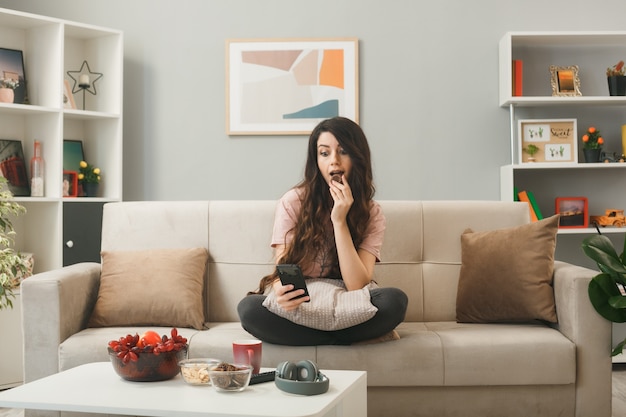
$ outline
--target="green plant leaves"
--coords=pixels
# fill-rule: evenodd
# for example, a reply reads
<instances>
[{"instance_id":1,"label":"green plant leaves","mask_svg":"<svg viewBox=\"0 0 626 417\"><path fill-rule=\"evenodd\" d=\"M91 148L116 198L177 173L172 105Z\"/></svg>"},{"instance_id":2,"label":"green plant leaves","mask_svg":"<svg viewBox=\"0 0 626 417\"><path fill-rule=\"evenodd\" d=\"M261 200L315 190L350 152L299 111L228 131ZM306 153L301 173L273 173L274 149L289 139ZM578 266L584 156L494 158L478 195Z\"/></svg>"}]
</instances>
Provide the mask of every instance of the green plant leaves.
<instances>
[{"instance_id":1,"label":"green plant leaves","mask_svg":"<svg viewBox=\"0 0 626 417\"><path fill-rule=\"evenodd\" d=\"M626 322L626 296L622 295L618 286L626 283L626 267L624 263L626 252L626 239L624 243L624 250L621 255L618 255L609 239L602 235L595 235L584 239L582 246L584 253L597 263L601 273L592 278L588 287L588 292L591 304L600 315L611 322L620 323ZM626 345L626 339L613 348L612 356L620 354Z\"/></svg>"},{"instance_id":2,"label":"green plant leaves","mask_svg":"<svg viewBox=\"0 0 626 417\"><path fill-rule=\"evenodd\" d=\"M612 352L612 356L615 356L621 353L623 349L626 344L626 338L625 340L616 345Z\"/></svg>"},{"instance_id":3,"label":"green plant leaves","mask_svg":"<svg viewBox=\"0 0 626 417\"><path fill-rule=\"evenodd\" d=\"M11 220L12 217L26 212L25 208L18 203L12 200L13 196L6 186L7 182L6 178L0 176L0 310L7 308L12 308L13 289L15 286L15 277L18 270L24 273L28 268L24 259L20 254L15 252L13 248L15 232Z\"/></svg>"},{"instance_id":4,"label":"green plant leaves","mask_svg":"<svg viewBox=\"0 0 626 417\"><path fill-rule=\"evenodd\" d=\"M622 274L626 274L626 268L623 264L620 257L615 250L610 240L605 235L594 235L583 240L582 248L586 255L596 262L599 266L603 265L609 268L613 271Z\"/></svg>"},{"instance_id":5,"label":"green plant leaves","mask_svg":"<svg viewBox=\"0 0 626 417\"><path fill-rule=\"evenodd\" d=\"M600 315L611 322L621 323L626 322L626 308L622 307L615 307L610 304L609 300L618 297L624 299L622 302L626 301L626 297L622 297L613 279L609 274L601 273L593 278L591 282L589 283L588 292L590 300L593 306ZM621 305L619 302L615 304Z\"/></svg>"}]
</instances>

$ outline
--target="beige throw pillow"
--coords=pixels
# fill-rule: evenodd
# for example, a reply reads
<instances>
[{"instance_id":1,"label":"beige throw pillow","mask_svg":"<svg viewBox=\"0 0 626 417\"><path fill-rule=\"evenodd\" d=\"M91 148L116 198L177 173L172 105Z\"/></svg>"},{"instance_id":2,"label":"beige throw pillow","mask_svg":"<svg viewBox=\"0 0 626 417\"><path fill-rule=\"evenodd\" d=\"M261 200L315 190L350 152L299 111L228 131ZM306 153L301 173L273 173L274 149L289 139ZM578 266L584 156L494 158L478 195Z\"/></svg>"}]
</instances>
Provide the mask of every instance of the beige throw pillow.
<instances>
[{"instance_id":1,"label":"beige throw pillow","mask_svg":"<svg viewBox=\"0 0 626 417\"><path fill-rule=\"evenodd\" d=\"M376 287L375 283L371 283L367 286L359 290L347 291L342 280L336 279L308 278L306 282L311 301L302 303L298 309L290 311L286 311L279 306L273 291L269 293L263 303L266 308L274 313L295 323L315 329L328 331L344 329L364 322L372 318L376 313L378 309L372 304L369 290Z\"/></svg>"},{"instance_id":2,"label":"beige throw pillow","mask_svg":"<svg viewBox=\"0 0 626 417\"><path fill-rule=\"evenodd\" d=\"M161 249L137 251L102 252L102 267L101 280L96 304L88 325L90 327L127 326L141 326L145 325L202 328L204 320L203 298L204 276L209 252L204 248L185 248L183 249Z\"/></svg>"},{"instance_id":3,"label":"beige throw pillow","mask_svg":"<svg viewBox=\"0 0 626 417\"><path fill-rule=\"evenodd\" d=\"M461 236L462 258L456 305L458 322L511 322L528 321L537 319L552 322L557 321L553 289L552 285L554 257L559 216L556 215L540 221L512 228L482 232L465 231Z\"/></svg>"}]
</instances>

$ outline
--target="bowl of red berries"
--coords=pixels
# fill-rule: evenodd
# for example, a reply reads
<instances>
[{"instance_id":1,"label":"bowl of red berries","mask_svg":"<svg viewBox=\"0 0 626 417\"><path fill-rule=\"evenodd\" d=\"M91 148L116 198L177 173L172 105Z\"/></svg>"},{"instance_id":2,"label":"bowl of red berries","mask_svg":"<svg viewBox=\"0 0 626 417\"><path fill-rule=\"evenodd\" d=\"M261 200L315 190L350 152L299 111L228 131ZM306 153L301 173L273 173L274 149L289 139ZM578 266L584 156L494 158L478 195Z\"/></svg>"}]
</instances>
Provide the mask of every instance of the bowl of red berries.
<instances>
[{"instance_id":1,"label":"bowl of red berries","mask_svg":"<svg viewBox=\"0 0 626 417\"><path fill-rule=\"evenodd\" d=\"M116 373L125 380L143 382L170 380L180 372L179 362L187 357L188 344L187 339L179 335L177 329L171 329L171 335L160 335L156 332L151 330L146 332L142 335L137 334L124 336L116 340L111 340L108 344L109 357Z\"/></svg>"}]
</instances>

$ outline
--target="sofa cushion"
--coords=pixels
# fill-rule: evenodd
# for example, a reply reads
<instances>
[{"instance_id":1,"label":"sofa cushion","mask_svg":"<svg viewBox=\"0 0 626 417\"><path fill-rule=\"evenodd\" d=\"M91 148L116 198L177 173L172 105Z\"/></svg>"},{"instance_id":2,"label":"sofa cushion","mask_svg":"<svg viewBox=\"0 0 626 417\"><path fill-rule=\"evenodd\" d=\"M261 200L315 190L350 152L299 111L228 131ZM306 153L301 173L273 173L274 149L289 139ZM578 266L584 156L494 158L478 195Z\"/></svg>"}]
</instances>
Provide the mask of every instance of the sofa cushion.
<instances>
[{"instance_id":1,"label":"sofa cushion","mask_svg":"<svg viewBox=\"0 0 626 417\"><path fill-rule=\"evenodd\" d=\"M552 281L556 235L558 228L558 214L540 221L510 228L481 232L467 231L461 235L462 257L457 296L457 322L508 322L525 321L538 319L553 322L557 321Z\"/></svg>"},{"instance_id":2,"label":"sofa cushion","mask_svg":"<svg viewBox=\"0 0 626 417\"><path fill-rule=\"evenodd\" d=\"M298 324L316 329L328 331L339 330L360 324L372 318L376 313L378 309L372 304L369 290L376 287L375 283L371 283L367 286L359 290L347 291L342 280L334 279L310 278L306 280L308 292L310 296L310 302L302 303L299 308L289 311L284 310L277 302L275 294L272 290L263 302L264 306L270 311L279 316Z\"/></svg>"},{"instance_id":3,"label":"sofa cushion","mask_svg":"<svg viewBox=\"0 0 626 417\"><path fill-rule=\"evenodd\" d=\"M396 329L401 336L400 340L384 344L342 346L330 345L317 347L316 361L321 369L366 369L368 386L432 386L461 386L540 385L574 384L576 380L576 345L557 330L543 324L504 324L460 323L450 322L401 323Z\"/></svg>"},{"instance_id":4,"label":"sofa cushion","mask_svg":"<svg viewBox=\"0 0 626 417\"><path fill-rule=\"evenodd\" d=\"M96 305L87 326L91 327L146 325L202 328L204 320L203 293L204 276L209 252L204 248L186 248L184 249L158 249L139 251L103 251L101 281Z\"/></svg>"}]
</instances>

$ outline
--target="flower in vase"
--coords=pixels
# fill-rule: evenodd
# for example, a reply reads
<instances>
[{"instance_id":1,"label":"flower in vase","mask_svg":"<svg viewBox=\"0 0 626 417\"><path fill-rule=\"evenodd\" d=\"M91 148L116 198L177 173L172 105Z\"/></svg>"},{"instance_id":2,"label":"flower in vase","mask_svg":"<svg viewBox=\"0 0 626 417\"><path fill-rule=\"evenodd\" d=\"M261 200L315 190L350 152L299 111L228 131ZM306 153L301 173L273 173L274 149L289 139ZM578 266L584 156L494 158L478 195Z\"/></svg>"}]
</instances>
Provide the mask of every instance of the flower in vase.
<instances>
[{"instance_id":1,"label":"flower in vase","mask_svg":"<svg viewBox=\"0 0 626 417\"><path fill-rule=\"evenodd\" d=\"M583 148L586 149L601 149L601 147L604 143L604 140L600 134L599 130L592 126L588 128L587 132L582 136Z\"/></svg>"},{"instance_id":2,"label":"flower in vase","mask_svg":"<svg viewBox=\"0 0 626 417\"><path fill-rule=\"evenodd\" d=\"M19 85L19 81L9 78L0 78L0 88L7 88L14 89L18 87Z\"/></svg>"},{"instance_id":3,"label":"flower in vase","mask_svg":"<svg viewBox=\"0 0 626 417\"><path fill-rule=\"evenodd\" d=\"M101 173L100 169L89 164L85 161L81 161L79 165L79 170L78 179L82 184L89 183L98 184L101 179L100 173Z\"/></svg>"},{"instance_id":4,"label":"flower in vase","mask_svg":"<svg viewBox=\"0 0 626 417\"><path fill-rule=\"evenodd\" d=\"M625 72L624 61L619 61L617 64L611 67L607 68L606 75L610 77L611 76L624 76Z\"/></svg>"}]
</instances>

